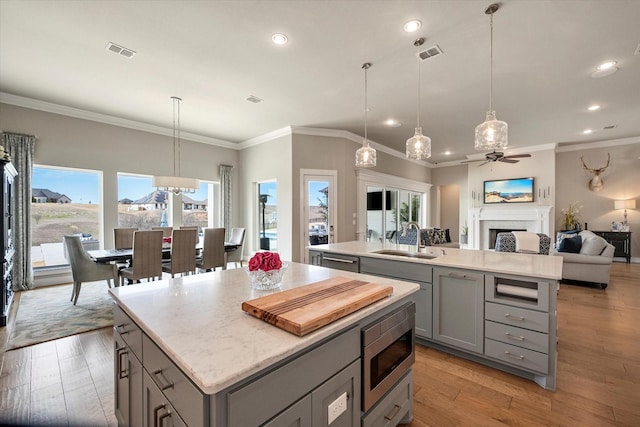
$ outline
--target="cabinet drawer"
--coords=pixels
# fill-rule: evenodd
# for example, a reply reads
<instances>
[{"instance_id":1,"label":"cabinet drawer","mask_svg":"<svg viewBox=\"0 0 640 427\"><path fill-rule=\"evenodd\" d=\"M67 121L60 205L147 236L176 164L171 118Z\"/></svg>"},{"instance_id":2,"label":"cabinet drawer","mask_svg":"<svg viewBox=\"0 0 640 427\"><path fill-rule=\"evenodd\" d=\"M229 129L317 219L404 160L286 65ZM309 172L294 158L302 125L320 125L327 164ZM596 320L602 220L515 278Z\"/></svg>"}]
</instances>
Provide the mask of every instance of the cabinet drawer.
<instances>
[{"instance_id":1,"label":"cabinet drawer","mask_svg":"<svg viewBox=\"0 0 640 427\"><path fill-rule=\"evenodd\" d=\"M374 275L428 283L432 283L432 267L427 265L417 263L383 259L377 258L373 258L361 257L360 262L360 272L364 274L370 274Z\"/></svg>"},{"instance_id":2,"label":"cabinet drawer","mask_svg":"<svg viewBox=\"0 0 640 427\"><path fill-rule=\"evenodd\" d=\"M355 272L359 272L359 257L355 256L351 256L342 254L325 253L322 255L321 262L323 267L326 267L346 271Z\"/></svg>"},{"instance_id":3,"label":"cabinet drawer","mask_svg":"<svg viewBox=\"0 0 640 427\"><path fill-rule=\"evenodd\" d=\"M410 371L392 390L389 394L382 399L362 420L362 427L379 427L396 426L405 416L411 408L413 396L413 390L412 371Z\"/></svg>"},{"instance_id":4,"label":"cabinet drawer","mask_svg":"<svg viewBox=\"0 0 640 427\"><path fill-rule=\"evenodd\" d=\"M485 339L485 355L525 370L543 374L547 374L549 358L547 354L540 353L489 339Z\"/></svg>"},{"instance_id":5,"label":"cabinet drawer","mask_svg":"<svg viewBox=\"0 0 640 427\"><path fill-rule=\"evenodd\" d=\"M205 397L199 390L167 356L145 335L143 337L143 354L144 356L143 365L153 381L175 408L180 415L185 421L187 425L192 426L203 425L203 420L208 420L208 407L205 407Z\"/></svg>"},{"instance_id":6,"label":"cabinet drawer","mask_svg":"<svg viewBox=\"0 0 640 427\"><path fill-rule=\"evenodd\" d=\"M185 423L180 417L175 409L160 391L146 371L143 378L143 390L144 388L143 402L144 410L143 425L149 427L153 426L172 427L187 427Z\"/></svg>"},{"instance_id":7,"label":"cabinet drawer","mask_svg":"<svg viewBox=\"0 0 640 427\"><path fill-rule=\"evenodd\" d=\"M485 321L485 337L512 345L543 353L548 353L549 343L549 336L543 333L490 321Z\"/></svg>"},{"instance_id":8,"label":"cabinet drawer","mask_svg":"<svg viewBox=\"0 0 640 427\"><path fill-rule=\"evenodd\" d=\"M118 306L114 304L114 331L118 333L138 359L138 360L142 361L142 331L124 311Z\"/></svg>"},{"instance_id":9,"label":"cabinet drawer","mask_svg":"<svg viewBox=\"0 0 640 427\"><path fill-rule=\"evenodd\" d=\"M548 313L535 311L496 303L485 302L485 319L489 320L545 333L548 333L549 327L549 317Z\"/></svg>"}]
</instances>

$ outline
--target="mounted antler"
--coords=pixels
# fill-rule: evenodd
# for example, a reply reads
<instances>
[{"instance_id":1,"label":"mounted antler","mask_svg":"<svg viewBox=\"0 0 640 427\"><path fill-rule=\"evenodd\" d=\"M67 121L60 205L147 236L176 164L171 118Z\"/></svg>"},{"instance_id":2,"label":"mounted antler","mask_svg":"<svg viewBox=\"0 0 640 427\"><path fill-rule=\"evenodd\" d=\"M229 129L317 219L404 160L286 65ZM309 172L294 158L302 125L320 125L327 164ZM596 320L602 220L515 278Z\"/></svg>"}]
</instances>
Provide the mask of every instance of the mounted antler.
<instances>
[{"instance_id":1,"label":"mounted antler","mask_svg":"<svg viewBox=\"0 0 640 427\"><path fill-rule=\"evenodd\" d=\"M610 161L610 153L608 153L608 158L606 163L603 167L596 169L589 168L584 161L583 156L581 156L581 160L583 165L583 168L588 171L594 175L589 182L588 186L590 190L596 192L602 190L604 186L604 181L600 176L609 165Z\"/></svg>"}]
</instances>

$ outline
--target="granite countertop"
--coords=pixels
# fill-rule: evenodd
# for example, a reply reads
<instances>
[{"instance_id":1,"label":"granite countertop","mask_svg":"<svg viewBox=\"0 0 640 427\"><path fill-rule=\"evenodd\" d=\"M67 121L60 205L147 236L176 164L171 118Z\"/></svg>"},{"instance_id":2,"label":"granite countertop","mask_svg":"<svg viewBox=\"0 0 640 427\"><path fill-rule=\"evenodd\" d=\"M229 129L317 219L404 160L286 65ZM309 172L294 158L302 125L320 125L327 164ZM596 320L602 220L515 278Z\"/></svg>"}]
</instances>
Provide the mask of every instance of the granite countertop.
<instances>
[{"instance_id":1,"label":"granite countertop","mask_svg":"<svg viewBox=\"0 0 640 427\"><path fill-rule=\"evenodd\" d=\"M249 278L243 269L226 270L128 286L111 288L110 292L115 301L142 329L190 378L206 394L214 394L344 329L381 309L409 296L420 288L418 284L347 272L291 262L284 276L281 289L273 291L260 291L252 289ZM269 324L242 311L241 306L244 301L330 278L341 277L364 279L380 284L394 286L393 294L387 298L365 307L316 331L302 337L297 336Z\"/></svg>"},{"instance_id":2,"label":"granite countertop","mask_svg":"<svg viewBox=\"0 0 640 427\"><path fill-rule=\"evenodd\" d=\"M477 250L437 247L429 246L422 248L419 252L435 256L433 259L425 259L374 253L381 250L397 250L415 252L415 245L407 245L358 241L346 242L313 246L308 246L309 250L326 251L343 254L372 257L400 261L422 263L436 266L467 269L481 271L487 273L498 273L538 278L558 280L562 279L562 257L532 254L499 252L488 250Z\"/></svg>"}]
</instances>

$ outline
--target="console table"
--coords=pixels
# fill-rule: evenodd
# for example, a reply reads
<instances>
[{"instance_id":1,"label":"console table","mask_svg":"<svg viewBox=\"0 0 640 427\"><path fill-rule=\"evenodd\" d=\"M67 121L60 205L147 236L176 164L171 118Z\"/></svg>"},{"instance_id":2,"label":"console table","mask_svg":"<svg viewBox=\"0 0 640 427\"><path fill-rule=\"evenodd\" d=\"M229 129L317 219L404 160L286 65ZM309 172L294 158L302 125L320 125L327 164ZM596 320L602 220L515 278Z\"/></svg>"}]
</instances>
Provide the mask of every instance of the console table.
<instances>
[{"instance_id":1,"label":"console table","mask_svg":"<svg viewBox=\"0 0 640 427\"><path fill-rule=\"evenodd\" d=\"M622 257L626 258L626 262L630 264L631 256L631 232L603 231L593 231L593 233L602 237L615 247L615 251L614 256L618 257Z\"/></svg>"}]
</instances>

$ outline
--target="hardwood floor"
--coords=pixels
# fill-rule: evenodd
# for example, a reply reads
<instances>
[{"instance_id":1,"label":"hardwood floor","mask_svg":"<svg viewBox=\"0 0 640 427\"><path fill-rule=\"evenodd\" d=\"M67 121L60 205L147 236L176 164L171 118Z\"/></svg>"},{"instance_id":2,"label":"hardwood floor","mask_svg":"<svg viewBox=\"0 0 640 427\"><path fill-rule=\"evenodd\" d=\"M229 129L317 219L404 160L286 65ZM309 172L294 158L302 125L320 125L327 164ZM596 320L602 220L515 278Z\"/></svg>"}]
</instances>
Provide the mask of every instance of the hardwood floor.
<instances>
[{"instance_id":1,"label":"hardwood floor","mask_svg":"<svg viewBox=\"0 0 640 427\"><path fill-rule=\"evenodd\" d=\"M428 348L418 345L415 368L414 417L411 427L482 426L640 426L640 264L613 263L611 285L604 291L597 286L561 284L558 305L558 375L556 392L548 392L530 381ZM6 352L0 375L0 424L113 426L117 424L113 411L113 337L111 327L100 330ZM7 331L1 331L3 349Z\"/></svg>"}]
</instances>

